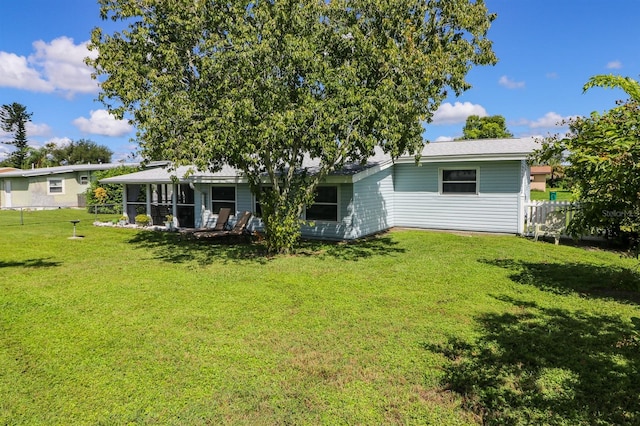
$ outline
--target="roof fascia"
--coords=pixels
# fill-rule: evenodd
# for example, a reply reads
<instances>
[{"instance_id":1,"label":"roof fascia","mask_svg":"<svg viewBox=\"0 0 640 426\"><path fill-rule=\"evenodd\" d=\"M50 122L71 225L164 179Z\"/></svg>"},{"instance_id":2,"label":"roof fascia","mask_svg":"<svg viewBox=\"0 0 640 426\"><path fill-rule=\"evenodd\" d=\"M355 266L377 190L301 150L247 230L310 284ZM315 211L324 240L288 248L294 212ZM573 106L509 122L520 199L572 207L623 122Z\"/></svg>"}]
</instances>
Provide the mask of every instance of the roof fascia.
<instances>
[{"instance_id":1,"label":"roof fascia","mask_svg":"<svg viewBox=\"0 0 640 426\"><path fill-rule=\"evenodd\" d=\"M377 173L386 169L393 166L394 162L390 160L385 162L381 163L357 173L351 177L350 182L355 183Z\"/></svg>"},{"instance_id":2,"label":"roof fascia","mask_svg":"<svg viewBox=\"0 0 640 426\"><path fill-rule=\"evenodd\" d=\"M501 154L477 154L447 155L423 156L419 159L419 163L442 162L478 161L495 161L518 160L527 160L529 153L503 153ZM411 163L415 163L415 159L406 157L404 158L400 158L395 162L404 164Z\"/></svg>"}]
</instances>

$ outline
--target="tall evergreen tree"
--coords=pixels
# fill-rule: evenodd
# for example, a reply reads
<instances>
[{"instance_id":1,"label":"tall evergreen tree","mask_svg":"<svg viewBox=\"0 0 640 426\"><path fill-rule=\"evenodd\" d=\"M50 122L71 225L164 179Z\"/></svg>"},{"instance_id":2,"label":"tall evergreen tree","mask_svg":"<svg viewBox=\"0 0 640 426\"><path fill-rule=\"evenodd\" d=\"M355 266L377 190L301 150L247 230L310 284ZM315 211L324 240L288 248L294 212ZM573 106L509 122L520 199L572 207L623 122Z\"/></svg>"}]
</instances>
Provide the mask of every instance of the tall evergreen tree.
<instances>
[{"instance_id":1,"label":"tall evergreen tree","mask_svg":"<svg viewBox=\"0 0 640 426\"><path fill-rule=\"evenodd\" d=\"M19 168L23 168L28 153L28 149L26 131L26 123L31 121L32 113L28 113L24 105L15 102L11 104L4 104L0 109L0 124L3 131L13 133L14 137L12 141L5 142L3 143L15 146L15 150L11 155L10 160L14 167Z\"/></svg>"}]
</instances>

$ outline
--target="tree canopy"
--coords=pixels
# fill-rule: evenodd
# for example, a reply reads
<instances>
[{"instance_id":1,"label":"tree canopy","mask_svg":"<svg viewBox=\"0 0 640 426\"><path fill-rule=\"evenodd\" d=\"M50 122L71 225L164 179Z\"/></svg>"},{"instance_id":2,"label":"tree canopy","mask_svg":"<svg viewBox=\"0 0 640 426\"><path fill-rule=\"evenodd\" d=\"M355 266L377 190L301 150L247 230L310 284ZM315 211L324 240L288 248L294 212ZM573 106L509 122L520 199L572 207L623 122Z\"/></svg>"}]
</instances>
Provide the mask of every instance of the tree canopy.
<instances>
[{"instance_id":1,"label":"tree canopy","mask_svg":"<svg viewBox=\"0 0 640 426\"><path fill-rule=\"evenodd\" d=\"M33 166L37 168L65 165L110 163L113 153L107 146L98 144L92 140L84 139L80 139L77 141L72 141L68 144L61 146L49 143L40 148L31 148L29 151L25 161L28 166Z\"/></svg>"},{"instance_id":2,"label":"tree canopy","mask_svg":"<svg viewBox=\"0 0 640 426\"><path fill-rule=\"evenodd\" d=\"M90 163L94 164L101 163L110 163L113 152L106 145L100 145L93 141L86 139L80 139L63 146L56 148L51 151L52 160L54 164L85 164Z\"/></svg>"},{"instance_id":3,"label":"tree canopy","mask_svg":"<svg viewBox=\"0 0 640 426\"><path fill-rule=\"evenodd\" d=\"M253 0L218 2L185 0L165 1L100 0L102 18L126 23L128 29L108 35L96 27L89 47L99 54L88 62L96 68L95 77L102 80L100 98L116 117L127 117L136 125L139 148L144 159L171 159L175 165L193 164L200 170L216 170L226 163L243 170L255 194L260 192L262 183L268 181L272 189L260 198L267 243L270 251L287 251L299 232L299 219L305 204L311 204L318 181L347 162L364 162L377 145L394 158L404 153L418 154L421 149L423 128L450 90L459 94L470 87L464 78L472 66L497 62L486 34L495 15L488 13L483 0L362 0L346 1L305 0L271 1ZM318 160L320 166L312 173L302 168L305 156Z\"/></svg>"},{"instance_id":4,"label":"tree canopy","mask_svg":"<svg viewBox=\"0 0 640 426\"><path fill-rule=\"evenodd\" d=\"M602 113L594 112L588 117L579 117L568 121L570 132L567 137L553 136L545 139L541 150L536 153L536 158L541 161L561 155L568 164L565 168L565 176L581 206L569 226L571 232L578 234L595 229L606 230L613 237L623 236L634 238L640 230L640 99L629 99L625 101L619 101L616 107ZM591 87L612 87L610 76L595 76L585 86L585 90ZM626 85L634 80L623 78L617 80L625 83L619 87L635 98L635 93L640 93L640 86L637 82Z\"/></svg>"},{"instance_id":5,"label":"tree canopy","mask_svg":"<svg viewBox=\"0 0 640 426\"><path fill-rule=\"evenodd\" d=\"M14 137L12 141L4 142L15 147L15 151L10 154L9 163L16 168L24 168L25 162L28 152L28 144L26 132L26 123L31 121L32 113L27 112L26 106L15 102L11 104L4 104L0 109L0 124L3 131L13 133Z\"/></svg>"},{"instance_id":6,"label":"tree canopy","mask_svg":"<svg viewBox=\"0 0 640 426\"><path fill-rule=\"evenodd\" d=\"M466 123L463 129L463 136L460 140L491 139L512 138L513 134L506 128L506 121L504 117L500 115L481 117L477 115L472 115L467 117Z\"/></svg>"}]
</instances>

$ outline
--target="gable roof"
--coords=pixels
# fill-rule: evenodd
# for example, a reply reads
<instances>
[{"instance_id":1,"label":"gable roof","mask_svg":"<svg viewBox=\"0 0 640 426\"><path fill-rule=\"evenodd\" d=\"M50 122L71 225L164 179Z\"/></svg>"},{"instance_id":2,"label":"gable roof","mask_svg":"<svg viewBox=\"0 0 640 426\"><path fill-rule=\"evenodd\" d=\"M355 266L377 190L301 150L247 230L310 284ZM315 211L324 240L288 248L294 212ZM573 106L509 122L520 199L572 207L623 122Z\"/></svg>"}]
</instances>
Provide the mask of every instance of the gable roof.
<instances>
[{"instance_id":1,"label":"gable roof","mask_svg":"<svg viewBox=\"0 0 640 426\"><path fill-rule=\"evenodd\" d=\"M433 142L424 145L420 162L449 161L484 161L507 160L524 160L532 151L538 147L534 138L523 138L519 139L495 139L464 141ZM222 169L216 172L201 171L189 166L181 166L172 171L167 168L160 167L123 175L102 179L101 183L116 184L173 183L177 177L177 182L186 183L233 183L246 182L241 171L225 164ZM335 182L356 181L391 166L393 162L391 156L383 152L381 148L376 148L373 156L369 158L365 164L355 163L347 163L340 169L330 174L326 180ZM312 173L319 165L319 159L306 157L302 165ZM409 155L405 155L395 160L400 163L415 162L415 158Z\"/></svg>"},{"instance_id":2,"label":"gable roof","mask_svg":"<svg viewBox=\"0 0 640 426\"><path fill-rule=\"evenodd\" d=\"M66 173L88 171L86 172L95 171L99 171L106 170L123 166L133 166L135 167L139 165L138 163L107 163L103 164L85 164L39 168L29 169L25 170L21 169L17 169L5 172L0 175L1 178L27 177L49 175L63 174Z\"/></svg>"},{"instance_id":3,"label":"gable roof","mask_svg":"<svg viewBox=\"0 0 640 426\"><path fill-rule=\"evenodd\" d=\"M532 136L525 138L493 139L468 140L440 142L434 142L424 145L420 162L435 161L459 161L463 160L486 161L505 160L509 159L518 160L523 160L527 158L531 152L540 146ZM398 160L407 160L404 157Z\"/></svg>"}]
</instances>

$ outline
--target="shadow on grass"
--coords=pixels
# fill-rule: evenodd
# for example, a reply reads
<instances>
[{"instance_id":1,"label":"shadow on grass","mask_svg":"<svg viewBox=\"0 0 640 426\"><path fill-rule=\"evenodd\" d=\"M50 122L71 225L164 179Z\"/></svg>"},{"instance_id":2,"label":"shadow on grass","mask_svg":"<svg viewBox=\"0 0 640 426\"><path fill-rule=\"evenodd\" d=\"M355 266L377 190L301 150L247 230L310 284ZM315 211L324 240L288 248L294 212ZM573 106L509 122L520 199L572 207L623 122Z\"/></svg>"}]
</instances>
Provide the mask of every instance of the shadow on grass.
<instances>
[{"instance_id":1,"label":"shadow on grass","mask_svg":"<svg viewBox=\"0 0 640 426\"><path fill-rule=\"evenodd\" d=\"M38 268L56 267L61 265L61 262L54 261L50 261L45 258L38 258L36 259L27 259L23 261L0 261L0 268L13 267Z\"/></svg>"},{"instance_id":2,"label":"shadow on grass","mask_svg":"<svg viewBox=\"0 0 640 426\"><path fill-rule=\"evenodd\" d=\"M262 245L251 243L245 240L236 239L232 240L219 239L213 240L196 240L186 239L177 233L157 232L146 231L137 233L128 241L139 247L151 250L157 259L173 263L194 262L203 265L219 262L252 262L265 263L268 259L266 251Z\"/></svg>"},{"instance_id":3,"label":"shadow on grass","mask_svg":"<svg viewBox=\"0 0 640 426\"><path fill-rule=\"evenodd\" d=\"M297 250L297 253L304 254L316 255L348 261L356 261L367 258L392 255L406 252L405 248L399 247L399 243L393 240L390 236L382 234L347 242L304 241Z\"/></svg>"},{"instance_id":4,"label":"shadow on grass","mask_svg":"<svg viewBox=\"0 0 640 426\"><path fill-rule=\"evenodd\" d=\"M152 250L157 258L172 263L195 262L204 265L216 262L252 262L264 264L273 258L267 252L264 243L252 242L247 239L225 239L193 240L182 238L179 234L162 232L138 232L128 241L138 246ZM404 248L398 247L398 243L388 236L375 236L351 242L334 242L303 240L295 250L294 255L326 257L348 261L354 261L375 256L384 256L406 252Z\"/></svg>"},{"instance_id":5,"label":"shadow on grass","mask_svg":"<svg viewBox=\"0 0 640 426\"><path fill-rule=\"evenodd\" d=\"M480 259L481 263L497 266L512 271L510 279L518 283L536 286L541 289L559 294L566 294L577 292L588 297L612 298L621 301L640 304L640 273L637 269L614 266L605 266L582 263L553 263L516 261L512 259Z\"/></svg>"},{"instance_id":6,"label":"shadow on grass","mask_svg":"<svg viewBox=\"0 0 640 426\"><path fill-rule=\"evenodd\" d=\"M481 335L475 342L466 342L452 337L446 344L438 346L427 345L427 349L444 355L450 360L444 372L444 385L462 396L465 407L481 417L484 424L508 425L515 424L610 424L623 425L640 424L640 318L633 318L629 322L615 315L593 314L541 307L536 304L503 297L496 299L512 304L516 313L484 314L476 319Z\"/></svg>"}]
</instances>

